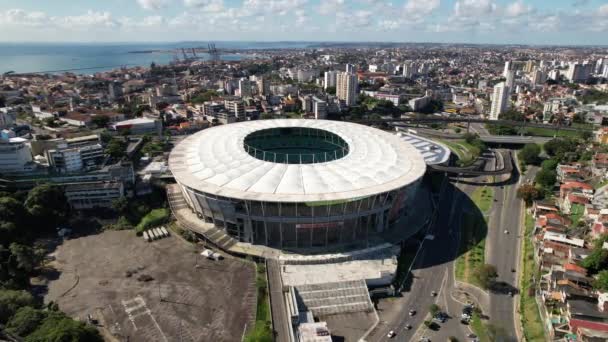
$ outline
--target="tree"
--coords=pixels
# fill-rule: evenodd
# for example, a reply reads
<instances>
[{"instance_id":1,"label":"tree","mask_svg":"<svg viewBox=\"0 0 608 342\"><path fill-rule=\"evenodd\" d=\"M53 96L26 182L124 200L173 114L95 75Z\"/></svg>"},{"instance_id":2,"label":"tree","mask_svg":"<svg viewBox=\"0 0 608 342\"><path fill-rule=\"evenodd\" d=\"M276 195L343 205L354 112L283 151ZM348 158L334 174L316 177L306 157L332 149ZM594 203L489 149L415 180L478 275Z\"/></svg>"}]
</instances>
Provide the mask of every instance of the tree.
<instances>
[{"instance_id":1,"label":"tree","mask_svg":"<svg viewBox=\"0 0 608 342\"><path fill-rule=\"evenodd\" d=\"M26 273L31 273L34 269L43 259L43 254L33 248L29 246L16 243L12 243L9 248L11 255L12 256L17 268Z\"/></svg>"},{"instance_id":2,"label":"tree","mask_svg":"<svg viewBox=\"0 0 608 342\"><path fill-rule=\"evenodd\" d=\"M120 159L126 156L126 152L127 144L123 139L111 139L106 148L105 152L113 158L116 159Z\"/></svg>"},{"instance_id":3,"label":"tree","mask_svg":"<svg viewBox=\"0 0 608 342\"><path fill-rule=\"evenodd\" d=\"M555 184L557 177L557 173L553 170L549 170L541 169L537 174L535 178L535 182L545 188L552 188Z\"/></svg>"},{"instance_id":4,"label":"tree","mask_svg":"<svg viewBox=\"0 0 608 342\"><path fill-rule=\"evenodd\" d=\"M117 199L113 200L111 204L112 208L120 214L122 214L126 213L129 206L129 202L126 197L125 198L124 196Z\"/></svg>"},{"instance_id":5,"label":"tree","mask_svg":"<svg viewBox=\"0 0 608 342\"><path fill-rule=\"evenodd\" d=\"M46 316L45 312L28 306L21 308L12 316L8 322L6 327L9 332L18 336L25 337L32 333L39 326Z\"/></svg>"},{"instance_id":6,"label":"tree","mask_svg":"<svg viewBox=\"0 0 608 342\"><path fill-rule=\"evenodd\" d=\"M20 228L23 227L27 216L26 210L21 202L12 197L5 196L0 198L0 244L7 245L11 242L18 240L26 235L24 231L19 231Z\"/></svg>"},{"instance_id":7,"label":"tree","mask_svg":"<svg viewBox=\"0 0 608 342\"><path fill-rule=\"evenodd\" d=\"M431 304L429 308L429 311L432 316L435 316L440 311L440 307L436 304Z\"/></svg>"},{"instance_id":8,"label":"tree","mask_svg":"<svg viewBox=\"0 0 608 342\"><path fill-rule=\"evenodd\" d=\"M521 199L525 202L527 206L531 205L534 200L540 199L542 194L541 193L536 187L531 184L524 184L517 189L517 197Z\"/></svg>"},{"instance_id":9,"label":"tree","mask_svg":"<svg viewBox=\"0 0 608 342\"><path fill-rule=\"evenodd\" d=\"M495 266L488 264L478 266L475 270L473 276L478 282L482 288L486 289L490 288L498 276L497 271Z\"/></svg>"},{"instance_id":10,"label":"tree","mask_svg":"<svg viewBox=\"0 0 608 342\"><path fill-rule=\"evenodd\" d=\"M50 127L56 127L58 126L56 122L54 117L44 118L43 121L44 125Z\"/></svg>"},{"instance_id":11,"label":"tree","mask_svg":"<svg viewBox=\"0 0 608 342\"><path fill-rule=\"evenodd\" d=\"M336 94L336 87L327 87L325 91L327 94L334 95Z\"/></svg>"},{"instance_id":12,"label":"tree","mask_svg":"<svg viewBox=\"0 0 608 342\"><path fill-rule=\"evenodd\" d=\"M559 161L558 160L554 158L544 160L541 164L541 168L544 170L556 170L559 163Z\"/></svg>"},{"instance_id":13,"label":"tree","mask_svg":"<svg viewBox=\"0 0 608 342\"><path fill-rule=\"evenodd\" d=\"M580 131L580 137L585 141L589 141L592 137L593 139L593 133L590 131L582 131L581 133Z\"/></svg>"},{"instance_id":14,"label":"tree","mask_svg":"<svg viewBox=\"0 0 608 342\"><path fill-rule=\"evenodd\" d=\"M5 324L20 308L27 306L35 306L35 301L32 295L26 291L22 290L0 290L0 323Z\"/></svg>"},{"instance_id":15,"label":"tree","mask_svg":"<svg viewBox=\"0 0 608 342\"><path fill-rule=\"evenodd\" d=\"M99 333L94 327L86 325L85 323L76 321L60 312L48 312L47 316L38 327L36 330L26 337L25 342L46 342L50 341L65 342L77 341L90 342L102 342L103 340Z\"/></svg>"},{"instance_id":16,"label":"tree","mask_svg":"<svg viewBox=\"0 0 608 342\"><path fill-rule=\"evenodd\" d=\"M526 144L520 152L519 150L518 156L522 161L523 163L528 164L536 164L538 161L539 155L541 151L541 149L539 145L535 144Z\"/></svg>"},{"instance_id":17,"label":"tree","mask_svg":"<svg viewBox=\"0 0 608 342\"><path fill-rule=\"evenodd\" d=\"M51 229L55 228L60 224L65 222L69 214L70 208L66 197L62 188L56 185L48 184L43 184L37 186L30 191L25 202L25 207L34 220L35 224L43 227L44 228Z\"/></svg>"},{"instance_id":18,"label":"tree","mask_svg":"<svg viewBox=\"0 0 608 342\"><path fill-rule=\"evenodd\" d=\"M603 243L608 240L608 235L604 235L599 239L595 241L593 250L589 255L581 261L581 266L587 269L590 274L595 274L601 270L605 270L608 266L608 250L603 248Z\"/></svg>"},{"instance_id":19,"label":"tree","mask_svg":"<svg viewBox=\"0 0 608 342\"><path fill-rule=\"evenodd\" d=\"M516 110L512 109L509 109L499 115L499 119L503 120L520 121L520 122L525 120L525 114Z\"/></svg>"},{"instance_id":20,"label":"tree","mask_svg":"<svg viewBox=\"0 0 608 342\"><path fill-rule=\"evenodd\" d=\"M106 127L107 125L110 121L110 117L106 115L96 115L91 118L91 122L95 124L98 128Z\"/></svg>"},{"instance_id":21,"label":"tree","mask_svg":"<svg viewBox=\"0 0 608 342\"><path fill-rule=\"evenodd\" d=\"M472 133L465 133L464 136L465 141L470 144L472 144L474 140L478 139L480 137L476 134Z\"/></svg>"},{"instance_id":22,"label":"tree","mask_svg":"<svg viewBox=\"0 0 608 342\"><path fill-rule=\"evenodd\" d=\"M578 142L573 139L567 138L555 138L545 143L543 147L549 156L556 156L560 160L562 159L564 154L568 152L575 152L578 146Z\"/></svg>"},{"instance_id":23,"label":"tree","mask_svg":"<svg viewBox=\"0 0 608 342\"><path fill-rule=\"evenodd\" d=\"M594 283L595 290L596 289L604 292L608 292L608 270L602 270L597 274L597 278Z\"/></svg>"}]
</instances>

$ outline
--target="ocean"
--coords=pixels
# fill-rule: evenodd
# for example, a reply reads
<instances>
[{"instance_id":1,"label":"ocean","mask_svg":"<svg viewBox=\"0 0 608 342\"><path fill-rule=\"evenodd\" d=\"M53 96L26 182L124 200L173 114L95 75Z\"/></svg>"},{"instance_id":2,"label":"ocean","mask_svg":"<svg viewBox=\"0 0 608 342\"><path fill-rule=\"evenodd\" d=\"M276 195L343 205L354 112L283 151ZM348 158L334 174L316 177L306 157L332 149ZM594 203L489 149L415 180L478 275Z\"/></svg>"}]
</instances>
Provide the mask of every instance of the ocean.
<instances>
[{"instance_id":1,"label":"ocean","mask_svg":"<svg viewBox=\"0 0 608 342\"><path fill-rule=\"evenodd\" d=\"M153 62L158 65L167 64L175 59L173 52L131 53L137 51L168 50L186 48L207 48L207 42L184 42L182 43L118 43L114 44L58 43L0 43L0 74L12 71L17 73L40 72L54 73L68 70L75 73L88 74L115 69L125 66L129 67L138 66L148 66ZM302 42L244 42L228 41L226 42L215 42L216 48L234 50L304 48L314 43ZM227 60L242 60L250 55L238 53L222 54L220 59ZM210 56L205 53L196 53L200 57L206 60ZM181 59L182 55L180 50L177 56Z\"/></svg>"}]
</instances>

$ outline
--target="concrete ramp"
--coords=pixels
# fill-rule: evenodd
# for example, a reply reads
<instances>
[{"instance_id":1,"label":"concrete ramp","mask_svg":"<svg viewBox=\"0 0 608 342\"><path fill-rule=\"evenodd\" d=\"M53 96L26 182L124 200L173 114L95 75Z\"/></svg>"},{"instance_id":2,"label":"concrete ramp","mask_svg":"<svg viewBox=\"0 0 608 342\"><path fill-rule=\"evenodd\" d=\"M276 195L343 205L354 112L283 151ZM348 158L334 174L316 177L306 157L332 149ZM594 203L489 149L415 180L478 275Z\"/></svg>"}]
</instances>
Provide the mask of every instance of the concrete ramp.
<instances>
[{"instance_id":1,"label":"concrete ramp","mask_svg":"<svg viewBox=\"0 0 608 342\"><path fill-rule=\"evenodd\" d=\"M349 281L319 284L295 286L299 312L307 311L311 311L315 317L320 316L348 313L363 312L371 312L374 310L365 281L360 280L356 281Z\"/></svg>"}]
</instances>

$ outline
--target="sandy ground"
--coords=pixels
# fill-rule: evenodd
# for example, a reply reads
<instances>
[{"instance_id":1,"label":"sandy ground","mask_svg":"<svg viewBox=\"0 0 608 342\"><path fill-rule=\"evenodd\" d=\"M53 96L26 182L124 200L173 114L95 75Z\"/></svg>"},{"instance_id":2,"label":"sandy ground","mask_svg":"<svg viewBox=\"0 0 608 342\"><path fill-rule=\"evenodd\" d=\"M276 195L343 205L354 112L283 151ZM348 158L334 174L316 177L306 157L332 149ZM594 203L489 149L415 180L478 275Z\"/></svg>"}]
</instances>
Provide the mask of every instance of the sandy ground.
<instances>
[{"instance_id":1,"label":"sandy ground","mask_svg":"<svg viewBox=\"0 0 608 342\"><path fill-rule=\"evenodd\" d=\"M229 258L219 261L211 261L196 255L194 247L173 236L149 243L135 236L132 231L111 231L66 241L53 252L55 259L52 265L58 270L57 279L49 281L45 302L56 301L61 309L73 317L84 320L89 313L99 320L100 324L120 341L240 341L246 324L252 324L255 313L255 271L253 265L241 260ZM148 276L154 279L147 281L137 280L142 276ZM133 273L129 278L126 273Z\"/></svg>"}]
</instances>

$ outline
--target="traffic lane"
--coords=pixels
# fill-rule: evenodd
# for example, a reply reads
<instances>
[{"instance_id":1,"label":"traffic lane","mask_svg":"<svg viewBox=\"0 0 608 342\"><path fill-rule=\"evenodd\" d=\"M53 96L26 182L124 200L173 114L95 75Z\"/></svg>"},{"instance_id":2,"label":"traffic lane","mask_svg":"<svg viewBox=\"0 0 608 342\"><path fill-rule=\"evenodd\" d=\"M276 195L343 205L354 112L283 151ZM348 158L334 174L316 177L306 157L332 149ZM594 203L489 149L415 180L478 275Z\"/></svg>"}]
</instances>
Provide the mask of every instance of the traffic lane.
<instances>
[{"instance_id":1,"label":"traffic lane","mask_svg":"<svg viewBox=\"0 0 608 342\"><path fill-rule=\"evenodd\" d=\"M401 319L393 323L392 327L388 327L386 333L391 329L399 334L394 338L398 341L409 341L417 329L423 322L429 307L438 299L430 294L433 290L440 293L445 290L440 289L449 263L442 262L455 254L453 239L454 230L451 234L449 228L455 212L461 212L459 206L461 201L453 200L456 188L449 185L439 203L439 212L449 213L449 215L439 215L433 224L429 232L435 235L435 240L426 240L413 269L412 275L413 279L410 290L403 295L409 297L402 309ZM410 317L408 312L412 309L416 310L416 314ZM406 324L413 326L411 330L404 330Z\"/></svg>"}]
</instances>

